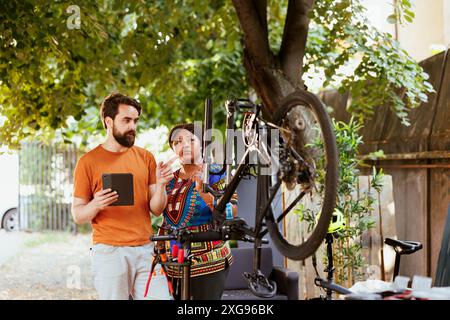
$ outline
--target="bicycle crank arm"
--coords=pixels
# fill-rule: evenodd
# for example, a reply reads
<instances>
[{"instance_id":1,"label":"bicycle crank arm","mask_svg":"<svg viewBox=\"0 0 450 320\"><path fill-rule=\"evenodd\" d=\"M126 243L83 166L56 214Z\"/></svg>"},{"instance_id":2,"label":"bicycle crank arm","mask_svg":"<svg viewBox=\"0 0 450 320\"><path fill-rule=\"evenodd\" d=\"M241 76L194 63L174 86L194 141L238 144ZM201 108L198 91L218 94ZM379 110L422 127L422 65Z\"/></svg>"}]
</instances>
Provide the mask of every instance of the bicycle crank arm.
<instances>
[{"instance_id":1,"label":"bicycle crank arm","mask_svg":"<svg viewBox=\"0 0 450 320\"><path fill-rule=\"evenodd\" d=\"M272 298L277 292L277 286L275 282L266 278L264 274L259 270L255 273L250 273L244 272L243 276L248 281L248 287L252 293L256 296L264 298Z\"/></svg>"},{"instance_id":2,"label":"bicycle crank arm","mask_svg":"<svg viewBox=\"0 0 450 320\"><path fill-rule=\"evenodd\" d=\"M320 278L316 278L315 281L314 280L316 286L326 289L331 290L339 294L352 294L353 292L342 286L338 285L334 283L331 283L325 280Z\"/></svg>"}]
</instances>

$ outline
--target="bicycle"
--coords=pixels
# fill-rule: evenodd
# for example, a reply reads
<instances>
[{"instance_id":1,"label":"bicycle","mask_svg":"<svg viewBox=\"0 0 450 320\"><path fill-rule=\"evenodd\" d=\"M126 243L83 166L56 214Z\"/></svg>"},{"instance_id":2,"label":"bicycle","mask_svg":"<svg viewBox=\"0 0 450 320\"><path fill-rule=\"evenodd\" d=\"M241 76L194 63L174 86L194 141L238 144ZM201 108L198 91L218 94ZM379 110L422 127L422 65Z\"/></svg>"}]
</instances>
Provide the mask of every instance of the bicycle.
<instances>
[{"instance_id":1,"label":"bicycle","mask_svg":"<svg viewBox=\"0 0 450 320\"><path fill-rule=\"evenodd\" d=\"M246 99L228 100L225 104L227 114L226 127L225 162L220 173L209 171L212 160L211 150L212 134L212 104L210 99L206 99L205 104L203 136L203 159L205 163L203 175L203 190L212 194L216 200L213 212L214 227L210 231L193 234L182 230L168 236L153 236L152 241L167 241L174 239L181 243L221 240L237 240L254 242L253 272L244 274L250 289L257 297L272 297L276 292L275 283L270 283L260 270L260 246L265 241L264 236L269 233L273 242L281 254L293 260L304 260L315 252L325 238L335 204L337 194L338 168L338 158L335 138L330 119L323 104L315 95L304 90L297 90L281 101L280 106L270 118L261 116L263 105L254 103ZM241 217L225 220L225 207L232 197L242 179L249 176L257 176L257 191L255 225L252 229ZM290 214L298 218L294 212L299 206L307 206L303 200L320 209L317 213L307 208L299 219L308 224L308 230L301 233L301 241L286 238L280 224ZM235 129L235 116L236 112L243 112L242 136L245 146L245 153L238 162L232 177L234 144L230 138ZM276 209L280 200L280 189L286 189L296 195L279 216L275 217ZM208 184L210 174L223 174L226 173L226 188L221 192L215 191ZM249 160L251 151L258 155L255 163Z\"/></svg>"}]
</instances>

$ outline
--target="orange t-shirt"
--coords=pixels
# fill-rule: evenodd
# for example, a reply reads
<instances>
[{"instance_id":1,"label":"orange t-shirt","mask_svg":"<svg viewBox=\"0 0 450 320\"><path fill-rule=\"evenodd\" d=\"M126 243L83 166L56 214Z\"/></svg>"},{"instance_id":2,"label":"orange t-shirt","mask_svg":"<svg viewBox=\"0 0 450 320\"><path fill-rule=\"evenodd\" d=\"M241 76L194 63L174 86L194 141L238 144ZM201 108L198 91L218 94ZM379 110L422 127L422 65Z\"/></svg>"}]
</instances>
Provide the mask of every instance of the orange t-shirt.
<instances>
[{"instance_id":1,"label":"orange t-shirt","mask_svg":"<svg viewBox=\"0 0 450 320\"><path fill-rule=\"evenodd\" d=\"M74 174L74 197L80 198L91 201L95 193L102 190L102 173L129 173L133 174L134 206L110 206L100 211L91 222L93 230L93 244L100 243L118 246L133 246L142 245L150 242L149 238L152 234L150 208L149 185L156 183L156 163L152 153L142 148L134 146L123 152L110 152L100 145L83 155L77 163Z\"/></svg>"}]
</instances>

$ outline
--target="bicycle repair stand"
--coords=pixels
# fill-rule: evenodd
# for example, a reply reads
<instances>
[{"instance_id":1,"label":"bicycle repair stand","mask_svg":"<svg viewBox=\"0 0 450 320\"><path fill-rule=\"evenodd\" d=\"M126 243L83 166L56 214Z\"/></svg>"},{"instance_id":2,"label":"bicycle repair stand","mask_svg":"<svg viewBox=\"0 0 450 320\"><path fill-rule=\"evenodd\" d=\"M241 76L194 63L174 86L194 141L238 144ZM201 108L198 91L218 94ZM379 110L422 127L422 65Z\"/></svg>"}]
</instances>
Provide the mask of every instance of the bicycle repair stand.
<instances>
[{"instance_id":1,"label":"bicycle repair stand","mask_svg":"<svg viewBox=\"0 0 450 320\"><path fill-rule=\"evenodd\" d=\"M155 245L154 254L154 258L150 270L149 276L146 284L144 297L148 295L150 283L153 275L155 271L155 266L160 263L162 272L165 276L169 287L169 291L174 297L179 295L174 291L173 286L173 276L170 282L167 272L167 266L177 267L178 269L182 268L182 273L181 284L177 285L176 292L181 285L181 293L180 300L190 300L190 294L189 290L190 286L189 278L192 261L191 261L192 255L188 255L187 260L182 262L168 261L167 259L166 250L163 248L157 248Z\"/></svg>"},{"instance_id":2,"label":"bicycle repair stand","mask_svg":"<svg viewBox=\"0 0 450 320\"><path fill-rule=\"evenodd\" d=\"M183 262L167 261L159 261L159 262L163 268L172 267L176 267L179 271L181 268L181 280L180 278L181 283L177 284L176 288L173 290L177 291L181 287L180 300L190 300L190 274L192 262L192 256L190 253ZM183 244L183 249L186 250L186 248L190 246L188 242ZM176 279L175 277L171 279Z\"/></svg>"},{"instance_id":3,"label":"bicycle repair stand","mask_svg":"<svg viewBox=\"0 0 450 320\"><path fill-rule=\"evenodd\" d=\"M263 242L261 239L255 241L254 251L253 256L253 265L252 272L244 272L243 275L251 292L256 296L263 298L270 298L274 297L277 292L277 285L275 281L269 279L262 273L260 269L261 265L261 246Z\"/></svg>"},{"instance_id":4,"label":"bicycle repair stand","mask_svg":"<svg viewBox=\"0 0 450 320\"><path fill-rule=\"evenodd\" d=\"M269 298L275 295L277 289L276 284L273 280L269 280L259 271L261 254L260 249L261 244L269 242L264 238L255 238L246 234L248 226L242 218L236 217L236 218L225 221L220 231L212 230L204 232L192 233L185 230L179 231L175 234L169 235L153 236L149 239L153 241L164 241L175 240L183 246L183 253L188 252L187 257L183 254L183 259L188 259L185 261L168 261L167 257L162 258L161 254L165 255L165 251L159 250L155 251L156 255L153 264L160 263L165 273L166 266L182 268L180 285L181 287L181 300L190 300L190 274L193 255L190 251L190 243L219 240L237 240L255 243L255 248L253 266L253 273L244 273L244 278L247 280L249 288L255 295L260 297ZM146 286L148 289L151 278L150 275ZM154 267L152 267L150 274L151 276ZM175 292L175 299L179 295Z\"/></svg>"},{"instance_id":5,"label":"bicycle repair stand","mask_svg":"<svg viewBox=\"0 0 450 320\"><path fill-rule=\"evenodd\" d=\"M190 271L192 262L189 258L188 260L181 263L177 262L161 262L162 265L167 266L172 266L180 268L182 268L182 274L181 281L180 285L175 288L181 287L181 291L180 300L190 300Z\"/></svg>"},{"instance_id":6,"label":"bicycle repair stand","mask_svg":"<svg viewBox=\"0 0 450 320\"><path fill-rule=\"evenodd\" d=\"M322 279L319 274L317 270L317 264L315 252L312 257L312 259L314 268L316 273L316 277L314 282L316 286L326 289L326 300L332 300L332 295L333 291L337 292L341 294L349 294L353 292L344 287L334 283L334 273L335 269L333 265L333 253L332 249L333 239L333 233L327 233L325 238L325 242L327 245L327 255L328 265L326 269L323 271L327 273L327 280Z\"/></svg>"}]
</instances>

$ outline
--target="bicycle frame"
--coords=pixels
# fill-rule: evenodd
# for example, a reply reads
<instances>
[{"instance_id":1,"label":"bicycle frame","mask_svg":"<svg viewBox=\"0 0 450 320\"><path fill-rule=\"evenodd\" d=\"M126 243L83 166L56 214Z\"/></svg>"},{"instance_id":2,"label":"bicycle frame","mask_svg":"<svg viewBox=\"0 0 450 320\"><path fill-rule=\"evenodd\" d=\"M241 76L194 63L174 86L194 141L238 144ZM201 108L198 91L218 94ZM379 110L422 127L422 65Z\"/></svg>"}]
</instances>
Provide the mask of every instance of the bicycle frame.
<instances>
[{"instance_id":1,"label":"bicycle frame","mask_svg":"<svg viewBox=\"0 0 450 320\"><path fill-rule=\"evenodd\" d=\"M209 177L209 166L211 159L208 149L211 142L210 130L212 126L211 109L211 100L207 99L205 103L205 128L203 144L203 158L206 163L203 175L203 180L204 190L213 194L216 198L221 197L213 211L213 218L221 225L225 220L223 214L226 204L230 201L238 186L242 178L242 173L249 167L248 160L250 148L248 148L236 169L235 175L231 178L231 172L232 162L228 156L233 153L233 149L228 151L229 147L233 148L233 142L228 147L227 145L231 140L228 135L231 130L234 130L234 115L236 111L242 108L253 108L255 115L254 121L258 127L258 122L263 120L258 117L261 106L242 100L232 100L226 102L227 115L226 126L227 137L225 147L226 162L224 167L226 174L226 186L223 195L218 194L208 185ZM259 206L256 208L254 232L250 235L254 238L255 250L253 262L253 271L256 272L260 269L260 249L263 236L268 232L267 229L262 230L263 220L268 207L276 192L276 189L268 203L263 206ZM258 137L254 143L265 143ZM258 163L258 171L262 166ZM262 149L266 152L267 147ZM258 191L257 197L260 195ZM266 156L270 158L269 154Z\"/></svg>"}]
</instances>

